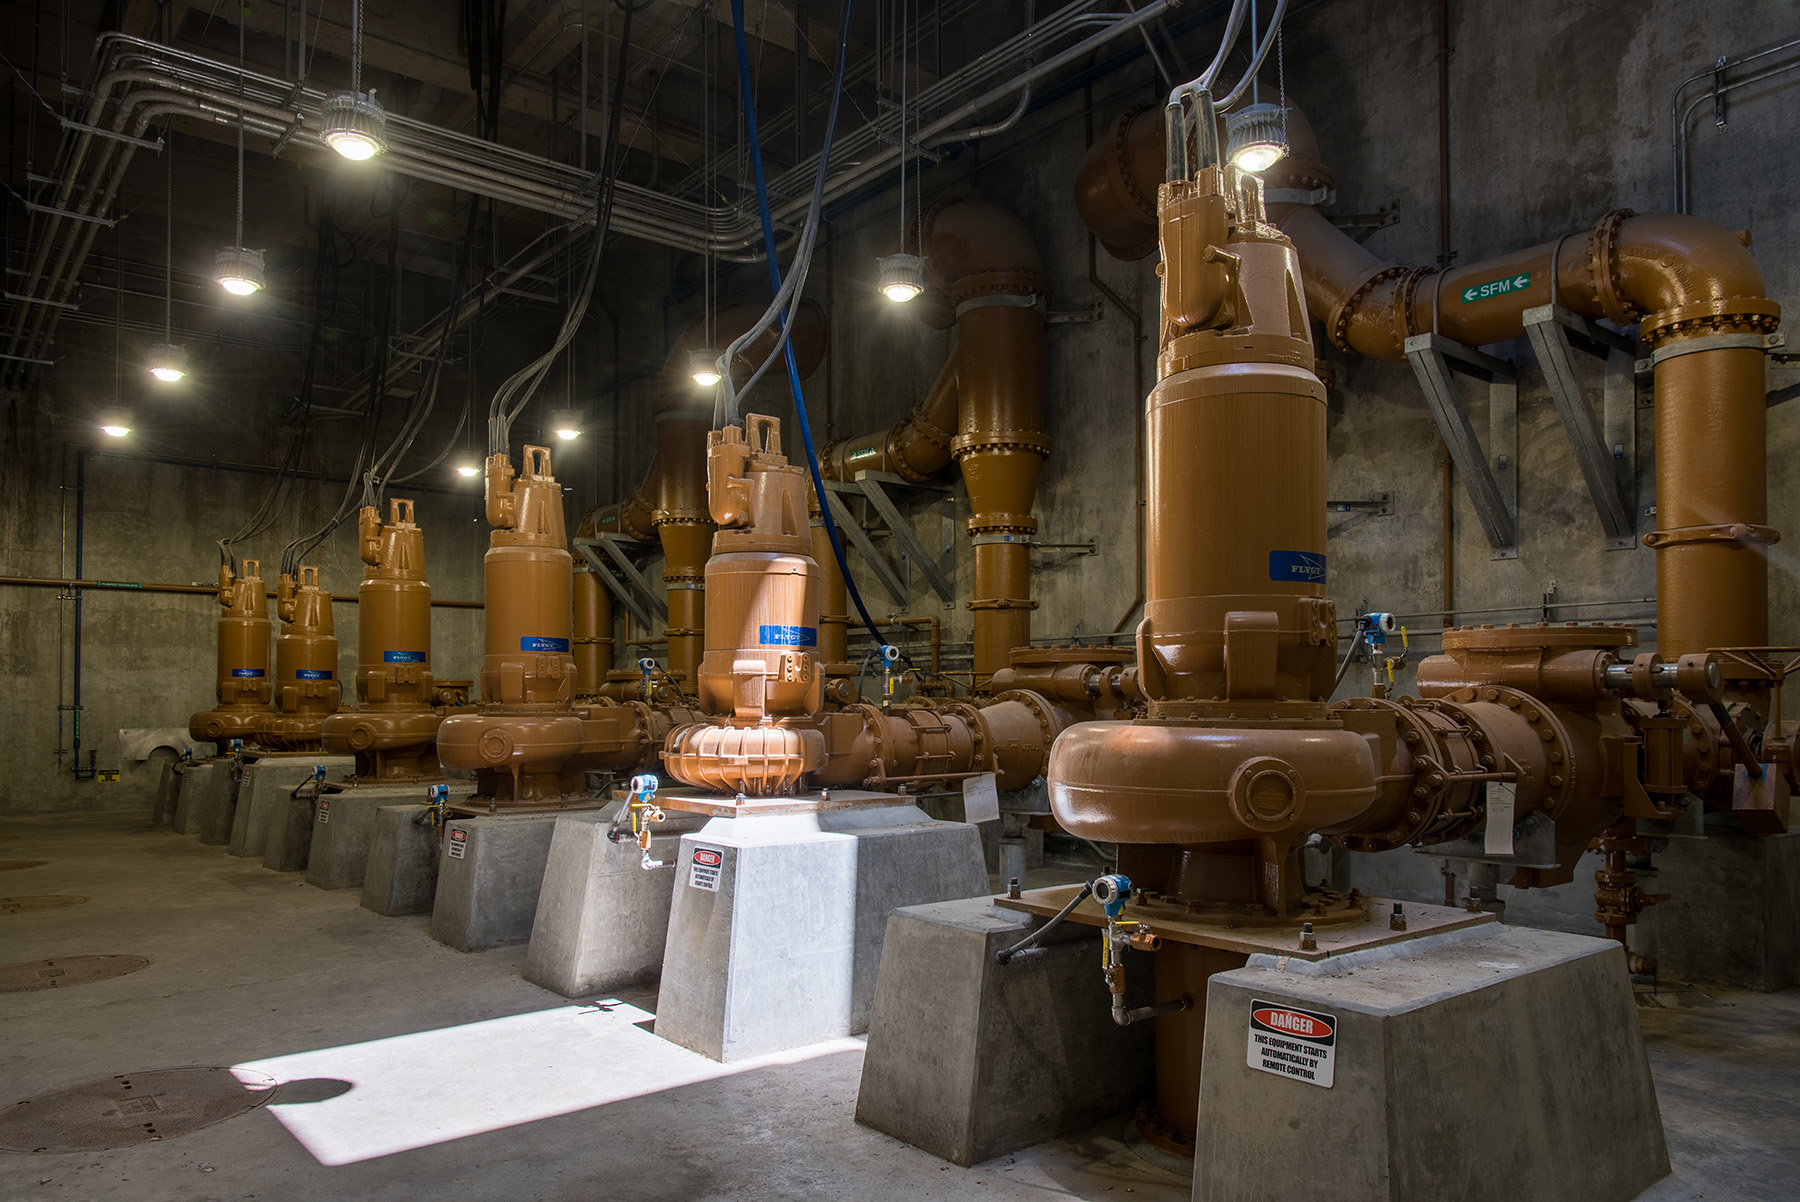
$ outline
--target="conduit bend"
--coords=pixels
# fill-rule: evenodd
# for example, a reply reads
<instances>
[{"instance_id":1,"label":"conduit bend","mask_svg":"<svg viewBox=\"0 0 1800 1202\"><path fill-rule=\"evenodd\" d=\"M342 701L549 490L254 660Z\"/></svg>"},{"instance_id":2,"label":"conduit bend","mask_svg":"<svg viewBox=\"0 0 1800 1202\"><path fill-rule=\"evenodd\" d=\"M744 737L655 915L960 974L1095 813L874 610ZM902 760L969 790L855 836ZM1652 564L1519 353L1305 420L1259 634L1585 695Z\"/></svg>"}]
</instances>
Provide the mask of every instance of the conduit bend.
<instances>
[{"instance_id":1,"label":"conduit bend","mask_svg":"<svg viewBox=\"0 0 1800 1202\"><path fill-rule=\"evenodd\" d=\"M1308 310L1339 350L1391 361L1403 361L1405 338L1430 331L1474 347L1522 337L1524 310L1553 302L1586 317L1637 328L1655 363L1657 516L1662 528L1644 537L1657 556L1659 651L1670 660L1712 648L1754 646L1767 643L1767 545L1780 537L1767 523L1763 337L1777 328L1780 313L1742 236L1693 216L1615 210L1601 217L1590 230L1444 272L1383 262L1330 223L1316 208L1333 182L1310 126L1298 109L1288 109L1290 155L1264 174L1269 217L1292 241L1298 254ZM1153 212L1146 203L1162 174L1162 133L1154 111L1123 113L1081 166L1075 191L1084 221L1116 256L1134 257L1154 247ZM1530 277L1526 288L1465 301L1463 290L1520 274Z\"/></svg>"},{"instance_id":2,"label":"conduit bend","mask_svg":"<svg viewBox=\"0 0 1800 1202\"><path fill-rule=\"evenodd\" d=\"M657 429L656 449L639 486L629 498L589 511L579 528L586 533L620 533L639 541L660 540L665 558L663 578L668 590L668 672L688 688L695 686L704 646L704 572L715 527L707 508L706 451L713 410L712 389L697 386L691 375L690 352L727 345L762 316L761 307L743 306L721 312L713 319L710 340L704 319L693 320L673 342L659 377L653 411ZM823 358L826 324L822 308L805 302L799 307L792 338L800 376L809 377ZM744 349L732 364L734 373L748 374L772 352L780 333L772 328ZM576 630L577 641L604 638L611 628L602 631ZM584 622L598 620L591 603L576 611Z\"/></svg>"},{"instance_id":3,"label":"conduit bend","mask_svg":"<svg viewBox=\"0 0 1800 1202\"><path fill-rule=\"evenodd\" d=\"M1050 448L1043 413L1043 300L1049 292L1038 247L1021 220L1007 208L987 201L949 199L932 206L920 221L915 247L924 259L928 289L911 303L922 320L938 329L956 325L957 341L927 396L893 427L829 445L821 457L824 477L844 481L867 469L924 481L955 458L961 468L973 513L966 527L974 540L974 670L978 685L1006 666L1012 649L1029 645L1031 609L1029 544L1038 526L1032 512L1039 469Z\"/></svg>"}]
</instances>

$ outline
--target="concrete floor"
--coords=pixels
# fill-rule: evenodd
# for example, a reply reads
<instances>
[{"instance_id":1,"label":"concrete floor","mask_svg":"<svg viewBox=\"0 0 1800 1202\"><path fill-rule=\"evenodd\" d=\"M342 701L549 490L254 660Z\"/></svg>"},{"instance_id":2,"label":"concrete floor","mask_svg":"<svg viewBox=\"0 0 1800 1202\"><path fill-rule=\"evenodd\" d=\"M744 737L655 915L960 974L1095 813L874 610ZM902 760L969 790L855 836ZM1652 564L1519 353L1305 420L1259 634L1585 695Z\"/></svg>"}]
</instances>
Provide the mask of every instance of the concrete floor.
<instances>
[{"instance_id":1,"label":"concrete floor","mask_svg":"<svg viewBox=\"0 0 1800 1202\"><path fill-rule=\"evenodd\" d=\"M292 1085L274 1104L190 1135L128 1149L82 1154L0 1155L0 1196L9 1199L476 1199L1047 1198L1186 1200L1188 1186L1124 1144L1125 1118L970 1169L954 1167L853 1122L862 1046L852 1039L726 1069L658 1040L641 1025L655 1007L654 991L626 994L601 1005L573 1005L520 979L523 946L464 956L428 939L425 918L387 919L360 909L356 891L323 892L124 813L0 819L0 859L44 859L46 865L0 873L0 896L78 892L91 900L70 909L0 916L0 963L109 952L149 957L150 967L129 976L58 991L0 995L0 1105L63 1085L124 1072L185 1065L254 1066ZM1672 994L1642 1010L1676 1175L1642 1196L1645 1202L1771 1202L1800 1194L1800 991L1773 995Z\"/></svg>"}]
</instances>

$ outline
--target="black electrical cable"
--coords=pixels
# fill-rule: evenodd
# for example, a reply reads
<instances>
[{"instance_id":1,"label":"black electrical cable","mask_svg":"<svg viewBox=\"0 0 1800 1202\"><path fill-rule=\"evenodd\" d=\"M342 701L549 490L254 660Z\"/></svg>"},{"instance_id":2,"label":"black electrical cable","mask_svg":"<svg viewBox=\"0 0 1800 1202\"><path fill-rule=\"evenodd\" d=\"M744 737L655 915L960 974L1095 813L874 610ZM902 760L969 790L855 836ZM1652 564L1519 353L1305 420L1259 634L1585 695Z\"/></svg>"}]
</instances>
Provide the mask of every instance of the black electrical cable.
<instances>
[{"instance_id":1,"label":"black electrical cable","mask_svg":"<svg viewBox=\"0 0 1800 1202\"><path fill-rule=\"evenodd\" d=\"M1010 947L995 951L995 962L1004 967L1021 953L1031 948L1064 921L1093 891L1094 881L1088 881L1054 917Z\"/></svg>"}]
</instances>

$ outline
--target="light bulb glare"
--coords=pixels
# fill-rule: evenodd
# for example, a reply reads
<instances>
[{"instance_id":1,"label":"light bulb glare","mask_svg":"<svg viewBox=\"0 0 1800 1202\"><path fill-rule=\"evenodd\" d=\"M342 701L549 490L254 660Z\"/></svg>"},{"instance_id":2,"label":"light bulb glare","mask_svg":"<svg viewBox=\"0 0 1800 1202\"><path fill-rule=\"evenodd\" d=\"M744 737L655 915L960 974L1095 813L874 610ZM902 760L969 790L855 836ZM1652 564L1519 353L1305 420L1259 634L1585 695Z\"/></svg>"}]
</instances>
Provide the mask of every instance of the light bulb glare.
<instances>
[{"instance_id":1,"label":"light bulb glare","mask_svg":"<svg viewBox=\"0 0 1800 1202\"><path fill-rule=\"evenodd\" d=\"M465 478L472 478L478 475L480 471L478 467L468 464L458 465L457 470L459 475Z\"/></svg>"},{"instance_id":2,"label":"light bulb glare","mask_svg":"<svg viewBox=\"0 0 1800 1202\"><path fill-rule=\"evenodd\" d=\"M893 303L906 303L917 297L924 289L923 261L919 256L903 253L896 253L885 256L878 260L878 288Z\"/></svg>"},{"instance_id":3,"label":"light bulb glare","mask_svg":"<svg viewBox=\"0 0 1800 1202\"><path fill-rule=\"evenodd\" d=\"M1227 118L1227 158L1241 170L1253 174L1265 171L1286 156L1288 149L1286 138L1285 111L1277 104L1258 103L1232 113Z\"/></svg>"},{"instance_id":4,"label":"light bulb glare","mask_svg":"<svg viewBox=\"0 0 1800 1202\"><path fill-rule=\"evenodd\" d=\"M215 278L222 288L233 295L248 296L260 291L265 284L264 256L262 251L239 247L219 249L215 257Z\"/></svg>"},{"instance_id":5,"label":"light bulb glare","mask_svg":"<svg viewBox=\"0 0 1800 1202\"><path fill-rule=\"evenodd\" d=\"M126 425L110 423L100 425L102 432L112 437L120 438L130 434L130 427Z\"/></svg>"}]
</instances>

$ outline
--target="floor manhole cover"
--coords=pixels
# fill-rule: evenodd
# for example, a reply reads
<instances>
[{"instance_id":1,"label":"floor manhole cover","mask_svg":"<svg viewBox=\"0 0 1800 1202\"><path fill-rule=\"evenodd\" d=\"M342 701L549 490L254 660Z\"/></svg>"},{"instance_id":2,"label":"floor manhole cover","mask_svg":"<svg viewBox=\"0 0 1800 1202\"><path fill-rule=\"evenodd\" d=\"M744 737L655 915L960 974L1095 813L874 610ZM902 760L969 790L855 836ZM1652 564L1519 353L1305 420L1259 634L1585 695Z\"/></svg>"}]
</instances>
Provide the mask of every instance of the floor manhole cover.
<instances>
[{"instance_id":1,"label":"floor manhole cover","mask_svg":"<svg viewBox=\"0 0 1800 1202\"><path fill-rule=\"evenodd\" d=\"M0 871L23 869L44 865L49 861L41 860L6 859L0 861Z\"/></svg>"},{"instance_id":2,"label":"floor manhole cover","mask_svg":"<svg viewBox=\"0 0 1800 1202\"><path fill-rule=\"evenodd\" d=\"M146 967L151 962L143 957L124 955L87 955L0 965L0 993L24 992L68 987L125 975Z\"/></svg>"},{"instance_id":3,"label":"floor manhole cover","mask_svg":"<svg viewBox=\"0 0 1800 1202\"><path fill-rule=\"evenodd\" d=\"M72 907L86 902L89 898L79 895L27 895L29 896L0 897L0 914L15 914Z\"/></svg>"},{"instance_id":4,"label":"floor manhole cover","mask_svg":"<svg viewBox=\"0 0 1800 1202\"><path fill-rule=\"evenodd\" d=\"M184 1135L255 1109L272 1099L275 1079L253 1071L210 1067L193 1067L117 1075L61 1088L13 1103L0 1110L0 1150L15 1152L71 1152L125 1147Z\"/></svg>"}]
</instances>

